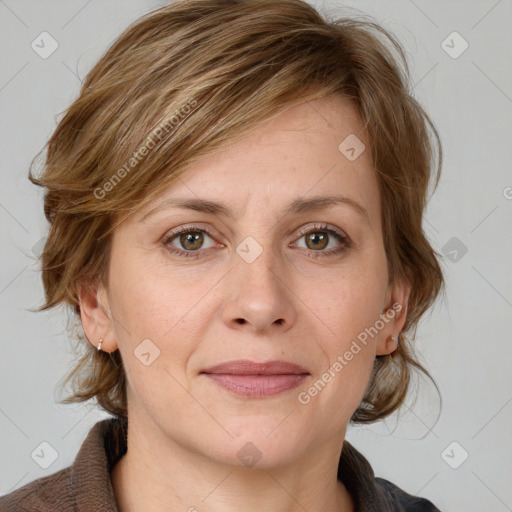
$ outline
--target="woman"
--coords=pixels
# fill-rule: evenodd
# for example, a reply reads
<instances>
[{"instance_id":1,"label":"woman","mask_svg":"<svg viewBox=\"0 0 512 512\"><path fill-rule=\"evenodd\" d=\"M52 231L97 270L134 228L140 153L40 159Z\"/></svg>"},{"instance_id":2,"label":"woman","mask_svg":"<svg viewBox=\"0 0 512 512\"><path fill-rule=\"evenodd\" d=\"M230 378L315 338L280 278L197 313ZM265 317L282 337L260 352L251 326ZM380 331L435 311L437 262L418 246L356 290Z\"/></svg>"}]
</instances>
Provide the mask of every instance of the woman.
<instances>
[{"instance_id":1,"label":"woman","mask_svg":"<svg viewBox=\"0 0 512 512\"><path fill-rule=\"evenodd\" d=\"M46 188L44 210L51 227L41 259L46 300L42 310L67 303L83 326L82 340L89 348L69 377L76 389L66 403L93 399L113 417L95 424L70 467L30 483L0 499L0 510L119 511L299 511L364 511L439 510L428 500L410 495L388 480L376 478L366 458L344 439L348 423L373 423L396 411L405 399L413 366L429 375L414 358L413 343L417 322L432 305L444 283L437 257L421 229L429 182L438 183L441 161L439 137L427 114L409 93L407 65L400 44L377 24L344 18L330 23L302 0L192 0L171 3L145 16L126 30L94 67L48 143L46 165L40 178L30 174L31 182ZM432 135L440 151L435 161Z\"/></svg>"}]
</instances>

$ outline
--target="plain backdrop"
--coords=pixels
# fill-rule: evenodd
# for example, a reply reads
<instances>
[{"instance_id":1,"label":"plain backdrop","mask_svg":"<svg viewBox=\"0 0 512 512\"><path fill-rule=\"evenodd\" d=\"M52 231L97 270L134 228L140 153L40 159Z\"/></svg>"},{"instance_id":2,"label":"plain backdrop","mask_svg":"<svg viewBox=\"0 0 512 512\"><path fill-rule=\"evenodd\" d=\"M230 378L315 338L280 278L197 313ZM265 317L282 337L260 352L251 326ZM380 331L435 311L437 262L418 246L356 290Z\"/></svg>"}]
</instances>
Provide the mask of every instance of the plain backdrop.
<instances>
[{"instance_id":1,"label":"plain backdrop","mask_svg":"<svg viewBox=\"0 0 512 512\"><path fill-rule=\"evenodd\" d=\"M363 0L346 2L310 2L329 16L366 13L396 35L406 49L411 67L415 95L430 114L442 137L444 153L443 178L429 205L424 227L435 249L443 254L443 269L447 280L446 296L421 323L417 338L418 351L440 388L443 400L441 411L437 394L425 380L418 380L420 397L414 405L413 394L401 411L379 424L349 427L347 437L370 461L377 475L389 479L410 493L430 498L442 511L487 512L512 510L512 281L510 265L512 258L512 125L512 0L462 1ZM104 51L129 23L164 2L125 0L81 1L0 0L0 145L1 164L0 209L2 260L0 271L1 356L0 361L0 494L5 494L33 480L70 465L92 424L106 416L91 405L62 406L55 401L62 396L58 384L72 365L73 355L62 310L36 314L28 310L43 303L43 290L36 260L48 228L42 210L42 192L27 180L28 164L53 132L62 111L75 99L82 79ZM40 467L31 455L46 441L55 451L55 461L47 468ZM45 31L58 47L45 59L31 45Z\"/></svg>"}]
</instances>

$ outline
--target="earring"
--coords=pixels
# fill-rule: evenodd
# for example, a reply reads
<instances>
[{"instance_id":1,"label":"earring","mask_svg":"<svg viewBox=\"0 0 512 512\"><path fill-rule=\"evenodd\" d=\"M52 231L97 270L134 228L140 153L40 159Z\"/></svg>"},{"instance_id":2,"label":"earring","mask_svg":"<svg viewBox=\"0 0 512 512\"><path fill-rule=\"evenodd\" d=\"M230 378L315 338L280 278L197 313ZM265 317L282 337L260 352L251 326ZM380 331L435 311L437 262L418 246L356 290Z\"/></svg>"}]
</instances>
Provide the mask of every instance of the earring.
<instances>
[{"instance_id":1,"label":"earring","mask_svg":"<svg viewBox=\"0 0 512 512\"><path fill-rule=\"evenodd\" d=\"M391 336L391 338L398 346L399 342L399 335L395 336Z\"/></svg>"},{"instance_id":2,"label":"earring","mask_svg":"<svg viewBox=\"0 0 512 512\"><path fill-rule=\"evenodd\" d=\"M103 341L103 339L102 337L99 341L99 344L97 346L97 351L100 351L101 350L101 346Z\"/></svg>"}]
</instances>

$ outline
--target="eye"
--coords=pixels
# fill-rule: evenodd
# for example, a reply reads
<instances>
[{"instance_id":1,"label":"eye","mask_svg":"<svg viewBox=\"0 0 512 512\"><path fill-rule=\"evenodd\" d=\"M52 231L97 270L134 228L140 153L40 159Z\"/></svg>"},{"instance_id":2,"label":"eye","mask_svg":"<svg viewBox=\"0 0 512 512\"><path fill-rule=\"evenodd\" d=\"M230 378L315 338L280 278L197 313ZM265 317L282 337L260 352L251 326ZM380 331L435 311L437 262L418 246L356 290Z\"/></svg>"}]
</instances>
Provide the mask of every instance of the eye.
<instances>
[{"instance_id":1,"label":"eye","mask_svg":"<svg viewBox=\"0 0 512 512\"><path fill-rule=\"evenodd\" d=\"M304 229L299 232L300 238L297 240L304 238L306 246L304 247L312 257L334 256L347 250L351 245L350 239L341 232L324 224L317 224ZM164 236L162 244L172 253L180 257L188 257L199 258L203 250L211 249L214 245L213 243L205 247L205 240L209 239L213 240L213 235L207 227L189 226L183 226ZM301 247L296 241L290 247ZM326 251L325 249L333 245L335 246Z\"/></svg>"},{"instance_id":2,"label":"eye","mask_svg":"<svg viewBox=\"0 0 512 512\"><path fill-rule=\"evenodd\" d=\"M345 251L351 246L349 238L340 231L330 228L324 224L320 225L316 224L312 227L309 227L301 231L299 240L303 238L305 239L306 249L308 249L313 257L318 257L329 256L339 254ZM334 244L335 248L327 251L323 251L331 244ZM297 242L291 245L293 246L297 246Z\"/></svg>"},{"instance_id":3,"label":"eye","mask_svg":"<svg viewBox=\"0 0 512 512\"><path fill-rule=\"evenodd\" d=\"M194 226L184 226L165 236L163 244L170 252L179 256L199 258L199 249L210 249L213 246L204 247L205 236L211 239L213 236L208 229ZM178 245L182 248L176 246Z\"/></svg>"}]
</instances>

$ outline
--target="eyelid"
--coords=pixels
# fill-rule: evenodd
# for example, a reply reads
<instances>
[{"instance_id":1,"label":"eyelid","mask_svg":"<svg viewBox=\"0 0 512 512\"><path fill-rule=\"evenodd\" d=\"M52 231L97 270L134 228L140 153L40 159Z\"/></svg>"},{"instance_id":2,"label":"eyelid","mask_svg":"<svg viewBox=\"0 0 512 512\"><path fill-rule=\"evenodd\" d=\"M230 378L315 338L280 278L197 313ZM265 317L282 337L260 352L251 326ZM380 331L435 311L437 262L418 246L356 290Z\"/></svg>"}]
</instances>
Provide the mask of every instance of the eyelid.
<instances>
[{"instance_id":1,"label":"eyelid","mask_svg":"<svg viewBox=\"0 0 512 512\"><path fill-rule=\"evenodd\" d=\"M312 231L319 230L319 231L326 230L336 232L340 237L345 238L349 238L347 234L342 230L338 228L327 223L319 223L317 222L312 225L308 225L304 227L299 229L298 233L299 237L309 233Z\"/></svg>"},{"instance_id":2,"label":"eyelid","mask_svg":"<svg viewBox=\"0 0 512 512\"><path fill-rule=\"evenodd\" d=\"M183 232L198 231L202 231L212 238L222 238L215 229L207 224L197 223L191 224L186 224L166 232L162 238L163 242L166 243L170 242L170 240L174 238Z\"/></svg>"}]
</instances>

